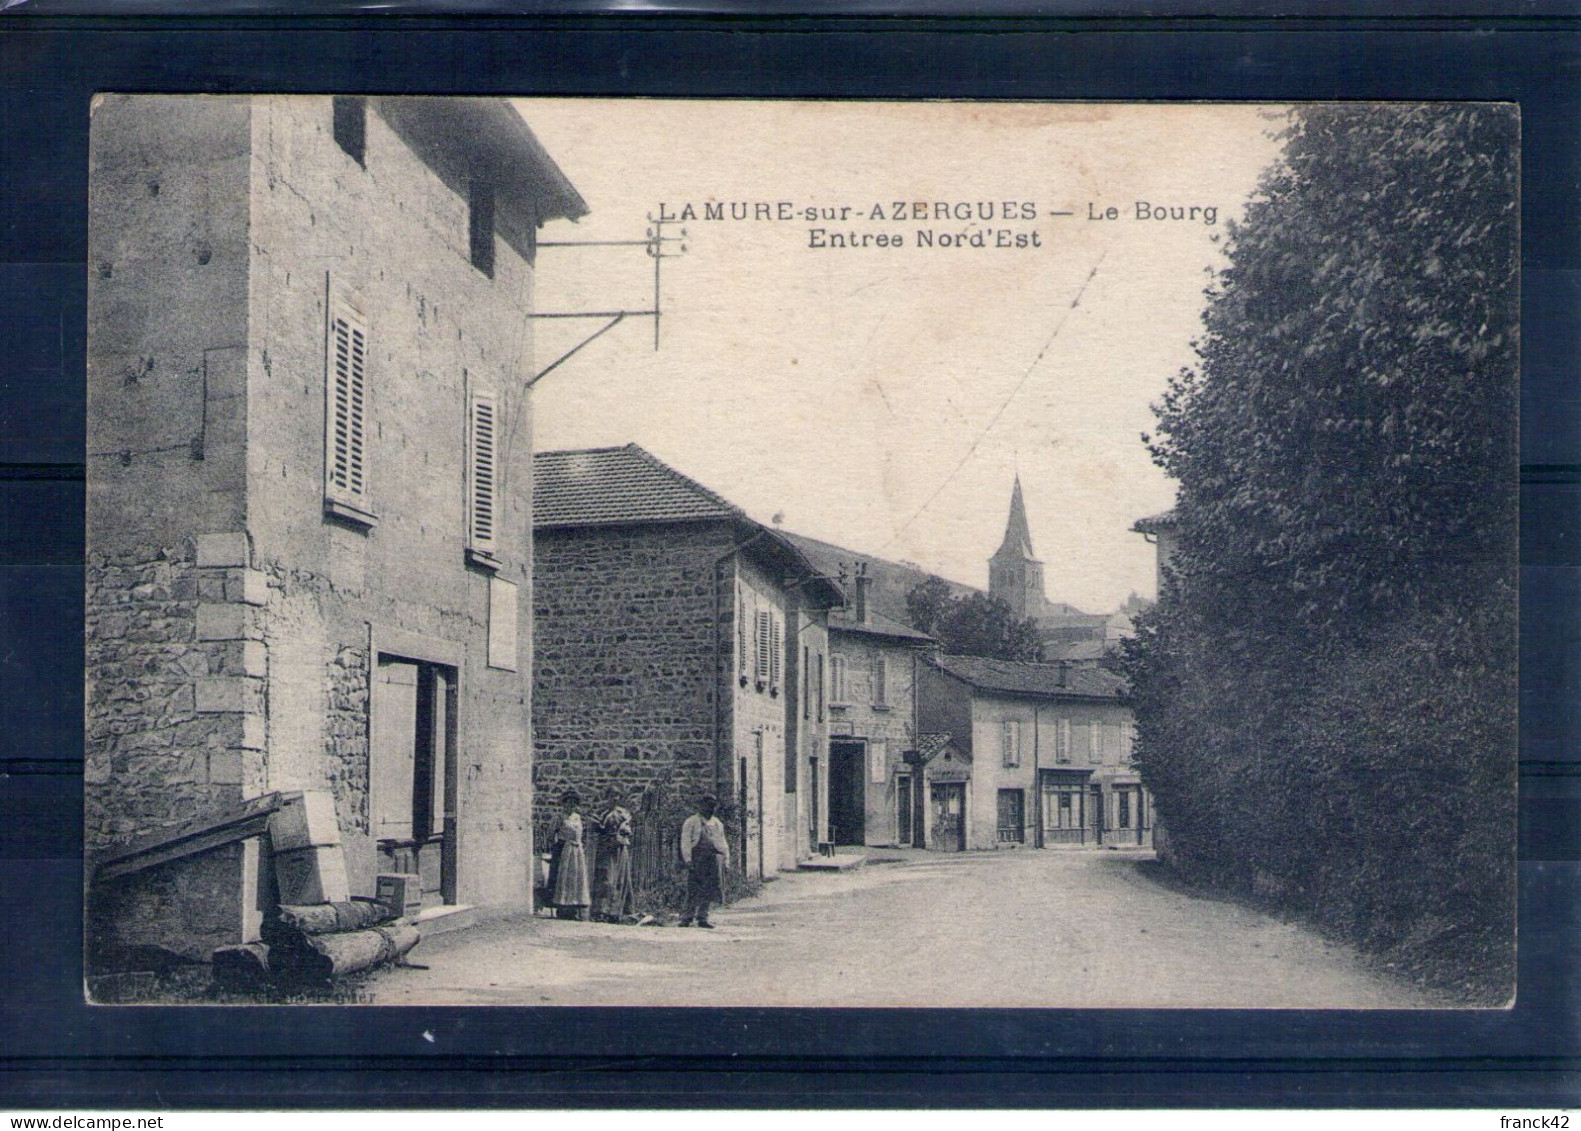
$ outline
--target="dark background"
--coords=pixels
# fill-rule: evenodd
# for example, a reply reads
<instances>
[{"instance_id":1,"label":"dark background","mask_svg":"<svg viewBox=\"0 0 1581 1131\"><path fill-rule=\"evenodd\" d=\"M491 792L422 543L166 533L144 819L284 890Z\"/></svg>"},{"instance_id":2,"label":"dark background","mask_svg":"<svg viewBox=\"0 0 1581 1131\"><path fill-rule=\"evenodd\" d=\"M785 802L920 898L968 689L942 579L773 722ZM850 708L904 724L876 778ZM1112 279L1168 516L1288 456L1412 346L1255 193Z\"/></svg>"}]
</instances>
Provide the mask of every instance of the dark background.
<instances>
[{"instance_id":1,"label":"dark background","mask_svg":"<svg viewBox=\"0 0 1581 1131\"><path fill-rule=\"evenodd\" d=\"M983 5L941 0L901 18L869 3L862 17L788 19L697 14L614 16L585 3L528 20L481 0L466 20L420 15L434 6L399 5L383 14L279 18L244 0L225 18L127 18L127 12L171 12L175 2L16 3L0 17L0 928L0 1108L503 1106L1439 1106L1553 1110L1581 1097L1576 979L1581 776L1577 756L1581 477L1581 165L1581 26L1574 3L1477 4L1408 6L1287 4L1288 16L1223 18L1100 18L1126 9L1118 0L1088 0L1083 18L985 17ZM460 93L830 98L1173 99L1482 99L1519 101L1523 120L1522 649L1520 990L1516 1008L1502 1012L617 1010L304 1007L85 1007L80 936L85 265L88 102L94 91ZM941 977L992 924L961 919L961 947L940 959Z\"/></svg>"}]
</instances>

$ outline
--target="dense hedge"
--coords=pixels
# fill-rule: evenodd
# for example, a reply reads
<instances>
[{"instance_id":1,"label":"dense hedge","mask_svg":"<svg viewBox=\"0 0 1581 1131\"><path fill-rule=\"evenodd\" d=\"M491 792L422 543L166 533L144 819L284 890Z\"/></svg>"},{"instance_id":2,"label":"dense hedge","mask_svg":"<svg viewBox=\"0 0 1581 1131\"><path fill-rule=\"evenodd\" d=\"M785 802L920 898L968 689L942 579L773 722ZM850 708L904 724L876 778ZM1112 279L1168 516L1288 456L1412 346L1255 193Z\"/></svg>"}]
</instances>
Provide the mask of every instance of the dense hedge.
<instances>
[{"instance_id":1,"label":"dense hedge","mask_svg":"<svg viewBox=\"0 0 1581 1131\"><path fill-rule=\"evenodd\" d=\"M1313 106L1291 115L1282 162L1267 174L1242 223L1229 231L1228 265L1210 290L1196 367L1178 375L1161 404L1153 457L1178 480L1177 555L1156 609L1142 618L1127 660L1138 725L1137 757L1167 831L1170 863L1188 877L1304 914L1478 1002L1503 1001L1513 989L1516 691L1517 121L1508 106L1442 104Z\"/></svg>"}]
</instances>

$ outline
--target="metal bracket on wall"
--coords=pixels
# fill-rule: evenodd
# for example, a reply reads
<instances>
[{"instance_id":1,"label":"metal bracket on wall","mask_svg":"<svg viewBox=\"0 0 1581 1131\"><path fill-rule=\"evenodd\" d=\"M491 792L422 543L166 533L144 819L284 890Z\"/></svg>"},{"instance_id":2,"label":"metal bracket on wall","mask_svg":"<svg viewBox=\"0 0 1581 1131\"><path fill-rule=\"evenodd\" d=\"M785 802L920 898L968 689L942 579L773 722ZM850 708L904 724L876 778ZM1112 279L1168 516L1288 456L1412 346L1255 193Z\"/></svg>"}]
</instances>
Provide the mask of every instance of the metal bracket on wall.
<instances>
[{"instance_id":1,"label":"metal bracket on wall","mask_svg":"<svg viewBox=\"0 0 1581 1131\"><path fill-rule=\"evenodd\" d=\"M628 318L652 317L654 329L654 349L658 350L660 342L662 262L686 253L686 230L681 228L678 235L666 235L664 226L671 221L649 214L645 238L633 240L550 241L537 243L537 249L581 247L642 247L653 262L653 296L650 308L639 310L622 309L594 311L536 312L529 315L530 319L605 319L605 324L576 344L526 382L526 387L530 388L587 346ZM673 251L669 245L677 245Z\"/></svg>"}]
</instances>

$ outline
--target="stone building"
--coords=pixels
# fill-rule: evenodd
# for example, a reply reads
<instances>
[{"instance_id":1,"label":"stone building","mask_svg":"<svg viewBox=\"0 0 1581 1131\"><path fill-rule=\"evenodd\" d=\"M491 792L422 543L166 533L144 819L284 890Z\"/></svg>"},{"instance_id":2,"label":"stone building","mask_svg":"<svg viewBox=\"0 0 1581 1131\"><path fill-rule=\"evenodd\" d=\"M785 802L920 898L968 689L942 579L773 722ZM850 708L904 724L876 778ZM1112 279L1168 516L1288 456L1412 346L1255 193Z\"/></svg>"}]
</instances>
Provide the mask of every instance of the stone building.
<instances>
[{"instance_id":1,"label":"stone building","mask_svg":"<svg viewBox=\"0 0 1581 1131\"><path fill-rule=\"evenodd\" d=\"M1140 519L1132 525L1131 530L1142 534L1146 540L1154 545L1156 550L1156 572L1158 593L1162 594L1166 575L1171 566L1177 550L1178 540L1177 520L1175 510Z\"/></svg>"},{"instance_id":2,"label":"stone building","mask_svg":"<svg viewBox=\"0 0 1581 1131\"><path fill-rule=\"evenodd\" d=\"M522 906L530 897L530 616L531 526L530 304L538 227L586 212L583 201L509 103L478 99L103 96L92 115L89 274L86 835L95 860L114 858L122 878L94 887L92 930L125 945L155 945L201 959L215 946L254 938L275 879L253 815L281 790L331 793L351 893L371 895L378 871L420 871L428 904Z\"/></svg>"},{"instance_id":3,"label":"stone building","mask_svg":"<svg viewBox=\"0 0 1581 1131\"><path fill-rule=\"evenodd\" d=\"M1065 664L1031 664L962 656L932 656L918 671L919 728L927 736L948 736L949 749L927 751L921 785L927 792L926 846L943 850L1073 846L1135 847L1151 844L1152 806L1131 759L1134 726L1131 711L1121 700L1123 681L1108 671Z\"/></svg>"},{"instance_id":4,"label":"stone building","mask_svg":"<svg viewBox=\"0 0 1581 1131\"><path fill-rule=\"evenodd\" d=\"M794 866L828 836L828 615L844 594L776 530L753 521L741 509L632 444L617 448L540 453L535 459L534 722L539 819L547 820L561 791L573 787L594 805L611 785L626 791L663 787L684 809L705 792L715 793L740 815L746 874L763 877Z\"/></svg>"}]
</instances>

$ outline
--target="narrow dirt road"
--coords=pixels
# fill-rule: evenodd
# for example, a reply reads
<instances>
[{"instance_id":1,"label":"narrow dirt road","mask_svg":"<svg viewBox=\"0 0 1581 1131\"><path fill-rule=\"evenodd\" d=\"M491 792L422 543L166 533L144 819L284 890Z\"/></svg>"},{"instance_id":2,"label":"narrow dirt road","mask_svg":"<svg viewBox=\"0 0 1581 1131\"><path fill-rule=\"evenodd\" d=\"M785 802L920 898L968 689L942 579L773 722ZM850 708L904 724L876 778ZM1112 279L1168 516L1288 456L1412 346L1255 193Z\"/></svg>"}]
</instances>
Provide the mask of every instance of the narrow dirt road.
<instances>
[{"instance_id":1,"label":"narrow dirt road","mask_svg":"<svg viewBox=\"0 0 1581 1131\"><path fill-rule=\"evenodd\" d=\"M973 854L875 853L904 858L839 874L798 872L770 883L762 896L720 910L714 930L573 923L520 915L425 941L412 958L430 969L390 969L373 978L364 990L379 1004L653 1005L701 1006L1150 1007L1407 1008L1442 1005L1415 988L1371 972L1347 951L1303 929L1229 903L1194 898L1162 886L1147 876L1143 854L1023 851Z\"/></svg>"}]
</instances>

